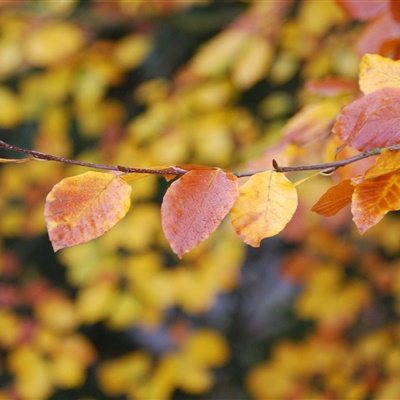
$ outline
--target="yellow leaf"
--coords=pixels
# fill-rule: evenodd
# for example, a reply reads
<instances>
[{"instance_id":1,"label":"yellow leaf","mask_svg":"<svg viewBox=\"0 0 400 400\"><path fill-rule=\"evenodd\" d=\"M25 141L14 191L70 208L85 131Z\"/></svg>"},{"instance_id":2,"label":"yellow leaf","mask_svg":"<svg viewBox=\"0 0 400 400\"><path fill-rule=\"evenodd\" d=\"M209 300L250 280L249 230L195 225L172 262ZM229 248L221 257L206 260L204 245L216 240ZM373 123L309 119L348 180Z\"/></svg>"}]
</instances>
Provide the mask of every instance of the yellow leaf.
<instances>
[{"instance_id":1,"label":"yellow leaf","mask_svg":"<svg viewBox=\"0 0 400 400\"><path fill-rule=\"evenodd\" d=\"M22 115L22 110L19 98L9 89L4 86L0 86L0 127L10 128L15 126L21 121Z\"/></svg>"},{"instance_id":2,"label":"yellow leaf","mask_svg":"<svg viewBox=\"0 0 400 400\"><path fill-rule=\"evenodd\" d=\"M53 378L58 385L65 388L74 388L82 385L84 381L85 377L85 365L73 354L64 351L55 355L55 359L53 361L51 370Z\"/></svg>"},{"instance_id":3,"label":"yellow leaf","mask_svg":"<svg viewBox=\"0 0 400 400\"><path fill-rule=\"evenodd\" d=\"M37 399L44 399L49 398L53 390L53 383L51 380L49 363L45 360L32 348L27 345L18 348L12 352L8 358L8 365L15 378L18 397L24 399L28 399L32 397L32 393L34 393Z\"/></svg>"},{"instance_id":4,"label":"yellow leaf","mask_svg":"<svg viewBox=\"0 0 400 400\"><path fill-rule=\"evenodd\" d=\"M233 225L238 235L242 238L244 242L257 248L263 238L274 236L282 230L291 219L297 207L297 192L293 184L288 180L284 174L273 171L266 171L252 176L240 189L240 196L234 205L230 213Z\"/></svg>"},{"instance_id":5,"label":"yellow leaf","mask_svg":"<svg viewBox=\"0 0 400 400\"><path fill-rule=\"evenodd\" d=\"M44 325L56 331L65 332L73 330L76 326L77 322L77 318L73 304L69 299L56 293L44 297L36 302L35 307L35 315L38 321L39 321Z\"/></svg>"},{"instance_id":6,"label":"yellow leaf","mask_svg":"<svg viewBox=\"0 0 400 400\"><path fill-rule=\"evenodd\" d=\"M367 94L377 90L388 87L400 88L400 61L394 61L388 58L383 57L377 54L365 54L362 59L360 65L359 86L363 93Z\"/></svg>"},{"instance_id":7,"label":"yellow leaf","mask_svg":"<svg viewBox=\"0 0 400 400\"><path fill-rule=\"evenodd\" d=\"M24 47L25 56L29 63L36 66L49 66L61 61L79 50L83 44L83 34L75 25L65 22L56 22L46 24L37 29L32 32L25 38Z\"/></svg>"},{"instance_id":8,"label":"yellow leaf","mask_svg":"<svg viewBox=\"0 0 400 400\"><path fill-rule=\"evenodd\" d=\"M0 344L2 348L8 348L17 347L20 339L23 327L21 322L19 318L15 315L4 310L4 308L0 310L0 325L2 328L0 331Z\"/></svg>"},{"instance_id":9,"label":"yellow leaf","mask_svg":"<svg viewBox=\"0 0 400 400\"><path fill-rule=\"evenodd\" d=\"M124 217L130 207L130 199L131 187L123 180L112 174L89 171L83 174L65 179L55 186L46 198L45 215L49 236L55 252L60 249L89 241L102 235Z\"/></svg>"},{"instance_id":10,"label":"yellow leaf","mask_svg":"<svg viewBox=\"0 0 400 400\"><path fill-rule=\"evenodd\" d=\"M193 334L186 342L183 348L183 355L197 365L205 367L210 367L221 366L227 361L229 354L228 347L223 337L216 332L210 329L202 329ZM207 348L207 352L203 350Z\"/></svg>"},{"instance_id":11,"label":"yellow leaf","mask_svg":"<svg viewBox=\"0 0 400 400\"><path fill-rule=\"evenodd\" d=\"M272 45L260 37L249 36L243 49L236 63L233 67L232 76L233 81L238 88L247 89L264 77L266 74L271 62L273 54L273 50Z\"/></svg>"},{"instance_id":12,"label":"yellow leaf","mask_svg":"<svg viewBox=\"0 0 400 400\"><path fill-rule=\"evenodd\" d=\"M142 351L140 351L133 353L127 353L118 359L107 361L100 365L97 375L100 386L105 393L112 396L121 395L129 391L132 387L137 388L148 374L151 367L151 360L150 356Z\"/></svg>"},{"instance_id":13,"label":"yellow leaf","mask_svg":"<svg viewBox=\"0 0 400 400\"><path fill-rule=\"evenodd\" d=\"M178 380L177 385L180 389L187 393L200 395L209 390L213 384L215 380L213 374L209 371L203 368L189 362L185 362L185 360L181 360L180 367L181 373Z\"/></svg>"},{"instance_id":14,"label":"yellow leaf","mask_svg":"<svg viewBox=\"0 0 400 400\"><path fill-rule=\"evenodd\" d=\"M79 294L76 303L77 314L82 322L88 324L92 324L97 322L106 317L109 313L114 305L117 298L117 292L114 282L108 280L104 281L98 282L90 286L87 286L79 292Z\"/></svg>"},{"instance_id":15,"label":"yellow leaf","mask_svg":"<svg viewBox=\"0 0 400 400\"><path fill-rule=\"evenodd\" d=\"M245 32L237 30L227 30L212 39L200 48L193 60L193 67L195 72L203 76L212 76L219 75L227 70L231 64L235 59L248 39L248 36Z\"/></svg>"},{"instance_id":16,"label":"yellow leaf","mask_svg":"<svg viewBox=\"0 0 400 400\"><path fill-rule=\"evenodd\" d=\"M120 330L129 326L137 319L140 314L142 310L142 306L136 297L129 291L122 291L118 293L108 320L107 319L107 324L111 329Z\"/></svg>"},{"instance_id":17,"label":"yellow leaf","mask_svg":"<svg viewBox=\"0 0 400 400\"><path fill-rule=\"evenodd\" d=\"M114 58L117 63L124 69L132 70L138 66L145 58L148 54L151 49L151 42L148 36L141 34L135 34L126 36L118 43L114 54Z\"/></svg>"}]
</instances>

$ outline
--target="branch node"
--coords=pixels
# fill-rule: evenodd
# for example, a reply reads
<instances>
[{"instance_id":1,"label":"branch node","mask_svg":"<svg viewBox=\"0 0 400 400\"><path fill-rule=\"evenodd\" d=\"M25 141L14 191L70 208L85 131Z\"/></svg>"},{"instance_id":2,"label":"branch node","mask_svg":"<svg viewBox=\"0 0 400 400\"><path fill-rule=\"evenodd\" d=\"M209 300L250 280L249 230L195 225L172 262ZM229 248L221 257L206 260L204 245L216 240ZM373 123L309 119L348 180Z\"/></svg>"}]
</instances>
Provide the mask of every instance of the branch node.
<instances>
[{"instance_id":1,"label":"branch node","mask_svg":"<svg viewBox=\"0 0 400 400\"><path fill-rule=\"evenodd\" d=\"M280 168L276 160L274 158L272 161L272 165L275 171L278 172L282 172L281 166Z\"/></svg>"},{"instance_id":2,"label":"branch node","mask_svg":"<svg viewBox=\"0 0 400 400\"><path fill-rule=\"evenodd\" d=\"M332 167L330 168L325 169L321 171L320 170L320 175L326 176L330 176L336 171L337 167Z\"/></svg>"}]
</instances>

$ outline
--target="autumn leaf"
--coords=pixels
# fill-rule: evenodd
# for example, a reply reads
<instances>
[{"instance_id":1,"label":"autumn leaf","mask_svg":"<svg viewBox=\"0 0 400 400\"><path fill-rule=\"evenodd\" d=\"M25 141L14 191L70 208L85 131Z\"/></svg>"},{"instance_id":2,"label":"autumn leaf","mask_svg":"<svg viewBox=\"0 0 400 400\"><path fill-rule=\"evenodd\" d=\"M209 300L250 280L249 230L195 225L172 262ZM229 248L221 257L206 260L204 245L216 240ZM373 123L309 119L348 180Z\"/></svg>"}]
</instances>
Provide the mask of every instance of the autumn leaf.
<instances>
[{"instance_id":1,"label":"autumn leaf","mask_svg":"<svg viewBox=\"0 0 400 400\"><path fill-rule=\"evenodd\" d=\"M330 132L333 122L340 110L342 105L337 99L327 99L305 106L291 118L285 126L283 130L283 136L292 142L299 145L312 142L326 136L327 133Z\"/></svg>"},{"instance_id":2,"label":"autumn leaf","mask_svg":"<svg viewBox=\"0 0 400 400\"><path fill-rule=\"evenodd\" d=\"M368 169L365 173L365 179L373 179L383 175L389 174L394 172L398 172L400 169L400 151L393 151L389 149L383 149L381 154L376 160L375 164Z\"/></svg>"},{"instance_id":3,"label":"autumn leaf","mask_svg":"<svg viewBox=\"0 0 400 400\"><path fill-rule=\"evenodd\" d=\"M367 53L378 53L384 55L390 55L392 51L388 52L385 48L392 42L396 43L398 40L400 32L400 24L394 19L390 13L385 13L369 23L359 39L357 46L357 53L361 56ZM361 6L364 3L360 2Z\"/></svg>"},{"instance_id":4,"label":"autumn leaf","mask_svg":"<svg viewBox=\"0 0 400 400\"><path fill-rule=\"evenodd\" d=\"M400 210L400 177L397 172L384 175L371 180L365 180L355 187L351 209L353 216L353 220L361 234L375 225L390 211Z\"/></svg>"},{"instance_id":5,"label":"autumn leaf","mask_svg":"<svg viewBox=\"0 0 400 400\"><path fill-rule=\"evenodd\" d=\"M230 213L233 225L238 235L242 238L244 242L257 248L263 238L274 236L282 230L291 219L297 207L297 192L293 184L288 180L284 174L273 171L266 171L252 176L240 189L240 196L234 205Z\"/></svg>"},{"instance_id":6,"label":"autumn leaf","mask_svg":"<svg viewBox=\"0 0 400 400\"><path fill-rule=\"evenodd\" d=\"M373 0L365 1L343 0L336 0L338 4L342 7L347 14L356 19L361 20L368 20L372 19L388 10L390 5L389 0Z\"/></svg>"},{"instance_id":7,"label":"autumn leaf","mask_svg":"<svg viewBox=\"0 0 400 400\"><path fill-rule=\"evenodd\" d=\"M399 193L400 177L398 173L400 169L400 152L384 149L381 154L377 159L374 165L365 172L364 180L355 187L352 207L353 219L362 234L381 220L387 212L400 209L400 197Z\"/></svg>"},{"instance_id":8,"label":"autumn leaf","mask_svg":"<svg viewBox=\"0 0 400 400\"><path fill-rule=\"evenodd\" d=\"M217 169L199 170L190 170L179 179L171 184L164 197L161 208L162 226L166 237L173 251L180 257L187 252L209 237L229 211L238 196L237 179L233 174Z\"/></svg>"},{"instance_id":9,"label":"autumn leaf","mask_svg":"<svg viewBox=\"0 0 400 400\"><path fill-rule=\"evenodd\" d=\"M395 20L398 22L400 22L400 5L398 1L392 0L390 2L390 13L394 20Z\"/></svg>"},{"instance_id":10,"label":"autumn leaf","mask_svg":"<svg viewBox=\"0 0 400 400\"><path fill-rule=\"evenodd\" d=\"M365 54L362 59L360 65L360 69L359 82L360 88L364 94L367 94L382 88L391 87L400 88L400 61L395 61L381 56L377 54Z\"/></svg>"},{"instance_id":11,"label":"autumn leaf","mask_svg":"<svg viewBox=\"0 0 400 400\"><path fill-rule=\"evenodd\" d=\"M343 208L351 203L352 197L354 190L354 186L349 178L342 181L338 184L328 189L324 194L312 208L311 210L321 215L326 216L333 216Z\"/></svg>"},{"instance_id":12,"label":"autumn leaf","mask_svg":"<svg viewBox=\"0 0 400 400\"><path fill-rule=\"evenodd\" d=\"M337 118L332 131L346 144L360 151L367 151L376 148L390 146L400 142L400 132L398 128L400 121L400 88L383 88L368 94L362 98L355 101L346 107Z\"/></svg>"},{"instance_id":13,"label":"autumn leaf","mask_svg":"<svg viewBox=\"0 0 400 400\"><path fill-rule=\"evenodd\" d=\"M54 187L47 197L45 208L45 215L49 236L55 251L60 249L89 241L102 235L124 217L130 207L130 198L131 188L126 182L116 175L89 171L80 175L64 179Z\"/></svg>"}]
</instances>

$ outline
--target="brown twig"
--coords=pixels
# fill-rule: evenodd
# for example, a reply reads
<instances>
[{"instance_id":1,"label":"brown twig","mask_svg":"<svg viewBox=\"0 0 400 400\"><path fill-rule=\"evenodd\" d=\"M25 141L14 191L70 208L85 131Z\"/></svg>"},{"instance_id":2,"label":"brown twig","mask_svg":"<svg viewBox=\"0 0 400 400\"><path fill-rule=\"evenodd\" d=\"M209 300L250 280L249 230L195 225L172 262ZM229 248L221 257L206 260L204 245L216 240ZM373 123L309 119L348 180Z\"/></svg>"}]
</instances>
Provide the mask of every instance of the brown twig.
<instances>
[{"instance_id":1,"label":"brown twig","mask_svg":"<svg viewBox=\"0 0 400 400\"><path fill-rule=\"evenodd\" d=\"M169 175L184 175L187 171L181 168L172 166L166 169L151 169L131 167L119 166L104 165L95 163L85 162L59 157L44 153L11 145L5 142L0 140L0 148L27 154L34 158L43 160L52 161L69 164L98 169L117 171L128 173L141 173L146 174Z\"/></svg>"},{"instance_id":2,"label":"brown twig","mask_svg":"<svg viewBox=\"0 0 400 400\"><path fill-rule=\"evenodd\" d=\"M400 144L396 144L391 146L373 149L352 157L342 160L325 163L308 165L283 167L279 166L276 160L272 160L273 169L277 172L285 173L288 172L304 171L321 170L322 173L330 174L339 168L358 161L372 156L381 154L384 149L395 151L400 150ZM240 178L243 177L248 177L263 171L248 171L250 172L236 173L235 175Z\"/></svg>"},{"instance_id":3,"label":"brown twig","mask_svg":"<svg viewBox=\"0 0 400 400\"><path fill-rule=\"evenodd\" d=\"M154 174L159 175L183 175L189 171L182 168L173 166L163 169L136 168L136 167L115 166L79 161L52 155L12 145L0 140L0 148L13 151L27 154L36 159L58 162L92 168L130 173ZM280 167L277 162L275 159L272 163L274 171L283 173L290 172L320 170L324 173L331 173L339 168L366 158L376 155L381 154L384 149L388 149L393 151L400 150L400 144L390 146L381 148L376 148L346 159L326 163L307 165ZM251 176L264 171L250 171L246 172L233 172L239 178Z\"/></svg>"}]
</instances>

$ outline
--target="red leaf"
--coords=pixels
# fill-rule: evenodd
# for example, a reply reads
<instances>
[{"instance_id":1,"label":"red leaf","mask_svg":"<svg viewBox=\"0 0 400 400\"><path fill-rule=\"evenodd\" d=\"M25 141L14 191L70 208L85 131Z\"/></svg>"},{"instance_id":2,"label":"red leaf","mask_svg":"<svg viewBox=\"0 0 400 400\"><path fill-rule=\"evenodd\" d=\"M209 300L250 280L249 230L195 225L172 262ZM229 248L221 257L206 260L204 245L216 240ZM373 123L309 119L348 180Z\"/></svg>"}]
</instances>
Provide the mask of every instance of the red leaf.
<instances>
[{"instance_id":1,"label":"red leaf","mask_svg":"<svg viewBox=\"0 0 400 400\"><path fill-rule=\"evenodd\" d=\"M164 197L161 209L162 225L165 235L172 249L180 258L187 252L209 237L229 211L233 205L238 196L237 177L231 173L225 172L220 169L212 169L204 170L200 169L190 171L171 184Z\"/></svg>"},{"instance_id":2,"label":"red leaf","mask_svg":"<svg viewBox=\"0 0 400 400\"><path fill-rule=\"evenodd\" d=\"M355 101L345 108L338 117L333 128L333 132L346 144L360 151L367 151L375 148L384 147L396 144L400 142L400 89L396 88L384 88L368 94L362 98Z\"/></svg>"},{"instance_id":3,"label":"red leaf","mask_svg":"<svg viewBox=\"0 0 400 400\"><path fill-rule=\"evenodd\" d=\"M329 77L323 80L311 80L307 81L305 85L307 90L312 93L324 96L336 96L340 94L347 93L354 93L358 92L358 87L357 83L352 80L340 77Z\"/></svg>"},{"instance_id":4,"label":"red leaf","mask_svg":"<svg viewBox=\"0 0 400 400\"><path fill-rule=\"evenodd\" d=\"M347 179L332 187L327 190L318 201L312 208L311 210L321 215L326 216L333 216L343 208L351 203L352 197L354 190L354 185L352 185L351 180Z\"/></svg>"},{"instance_id":5,"label":"red leaf","mask_svg":"<svg viewBox=\"0 0 400 400\"><path fill-rule=\"evenodd\" d=\"M363 32L357 45L357 50L360 56L361 56L367 53L378 53L387 56L383 51L384 44L389 41L397 40L400 34L400 24L395 21L388 12L377 19L368 24L367 28ZM360 4L364 4L361 1Z\"/></svg>"},{"instance_id":6,"label":"red leaf","mask_svg":"<svg viewBox=\"0 0 400 400\"><path fill-rule=\"evenodd\" d=\"M368 20L372 19L381 14L387 11L389 7L389 0L366 0L362 1L346 0L337 0L337 3L343 8L346 13L355 19L362 20Z\"/></svg>"}]
</instances>

